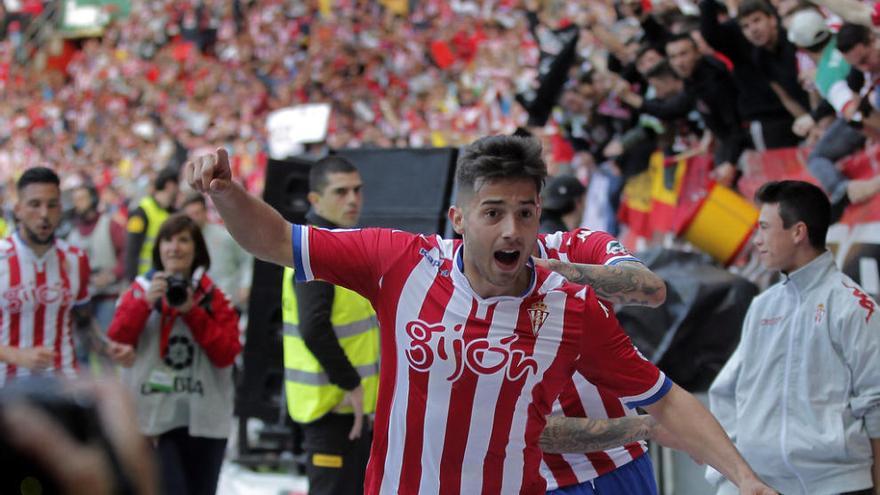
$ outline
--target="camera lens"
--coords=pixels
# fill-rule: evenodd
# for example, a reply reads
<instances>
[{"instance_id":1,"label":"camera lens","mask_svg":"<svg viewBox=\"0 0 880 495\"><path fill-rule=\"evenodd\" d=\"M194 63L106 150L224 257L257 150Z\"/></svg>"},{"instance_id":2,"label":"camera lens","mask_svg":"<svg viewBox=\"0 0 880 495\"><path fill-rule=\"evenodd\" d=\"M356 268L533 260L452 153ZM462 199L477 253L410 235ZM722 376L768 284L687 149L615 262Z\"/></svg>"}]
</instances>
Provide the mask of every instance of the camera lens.
<instances>
[{"instance_id":1,"label":"camera lens","mask_svg":"<svg viewBox=\"0 0 880 495\"><path fill-rule=\"evenodd\" d=\"M188 287L186 280L178 276L172 276L167 279L167 283L166 298L170 306L180 306L186 302L188 295L187 291Z\"/></svg>"}]
</instances>

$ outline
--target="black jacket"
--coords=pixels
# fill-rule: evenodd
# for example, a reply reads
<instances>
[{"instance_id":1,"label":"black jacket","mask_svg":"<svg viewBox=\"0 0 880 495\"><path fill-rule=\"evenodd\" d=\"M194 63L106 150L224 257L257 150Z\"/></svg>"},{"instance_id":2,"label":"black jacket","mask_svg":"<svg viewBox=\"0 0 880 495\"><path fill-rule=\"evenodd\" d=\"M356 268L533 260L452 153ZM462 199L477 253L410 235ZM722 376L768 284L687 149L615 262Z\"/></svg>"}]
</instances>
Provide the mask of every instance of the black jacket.
<instances>
[{"instance_id":1,"label":"black jacket","mask_svg":"<svg viewBox=\"0 0 880 495\"><path fill-rule=\"evenodd\" d=\"M331 322L332 309L335 288L332 284L321 281L313 281L294 285L299 315L299 329L306 346L319 362L333 384L345 390L352 390L360 384L360 376L345 354L333 330ZM328 228L337 228L339 227L311 211L306 216L307 222L312 225Z\"/></svg>"},{"instance_id":2,"label":"black jacket","mask_svg":"<svg viewBox=\"0 0 880 495\"><path fill-rule=\"evenodd\" d=\"M718 23L718 4L716 0L701 0L700 5L700 33L709 45L729 58L734 65L733 77L739 91L737 100L740 113L744 120L767 121L793 119L770 86L770 81L776 81L790 96L801 104L806 111L810 109L808 96L797 80L796 48L788 41L785 29L779 28L777 51L771 52L751 44L744 36L737 22L733 20L722 23Z\"/></svg>"},{"instance_id":3,"label":"black jacket","mask_svg":"<svg viewBox=\"0 0 880 495\"><path fill-rule=\"evenodd\" d=\"M706 126L714 135L718 143L715 148L714 157L716 166L727 162L735 163L749 140L739 115L737 105L737 90L731 74L723 63L713 57L702 57L697 63L691 76L684 81L684 92L662 100L648 100L643 103L641 111L665 120L674 120L684 118L693 108L698 111Z\"/></svg>"}]
</instances>

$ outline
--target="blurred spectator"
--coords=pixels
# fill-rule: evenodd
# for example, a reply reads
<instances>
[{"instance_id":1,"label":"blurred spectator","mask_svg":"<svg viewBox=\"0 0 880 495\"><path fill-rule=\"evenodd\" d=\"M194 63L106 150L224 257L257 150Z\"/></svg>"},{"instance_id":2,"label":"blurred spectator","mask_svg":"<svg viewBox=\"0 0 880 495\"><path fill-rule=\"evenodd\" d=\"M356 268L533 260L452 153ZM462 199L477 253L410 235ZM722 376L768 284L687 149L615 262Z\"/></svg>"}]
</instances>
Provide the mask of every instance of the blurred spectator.
<instances>
[{"instance_id":1,"label":"blurred spectator","mask_svg":"<svg viewBox=\"0 0 880 495\"><path fill-rule=\"evenodd\" d=\"M226 229L221 225L209 221L207 207L205 199L200 193L194 192L186 198L182 206L183 212L188 216L199 226L205 239L212 263L208 273L219 289L230 298L233 305L242 313L246 310L252 279L253 257L237 244Z\"/></svg>"},{"instance_id":2,"label":"blurred spectator","mask_svg":"<svg viewBox=\"0 0 880 495\"><path fill-rule=\"evenodd\" d=\"M847 23L842 26L838 34L838 48L848 63L856 70L862 72L862 84L854 89L859 98L851 112L845 113L852 122L860 122L865 131L876 137L880 132L880 112L876 112L880 106L880 91L878 91L878 81L880 81L880 38L868 28L860 25Z\"/></svg>"},{"instance_id":3,"label":"blurred spectator","mask_svg":"<svg viewBox=\"0 0 880 495\"><path fill-rule=\"evenodd\" d=\"M152 193L141 200L137 207L130 213L127 224L128 235L126 242L125 265L125 276L127 280L133 280L138 275L146 273L152 265L152 253L157 234L162 224L172 211L175 205L179 189L179 181L177 169L167 168L161 171L154 181Z\"/></svg>"},{"instance_id":4,"label":"blurred spectator","mask_svg":"<svg viewBox=\"0 0 880 495\"><path fill-rule=\"evenodd\" d=\"M549 179L542 193L542 211L540 227L540 232L548 234L563 231L571 231L578 228L584 213L586 188L578 179L570 175L560 175Z\"/></svg>"},{"instance_id":5,"label":"blurred spectator","mask_svg":"<svg viewBox=\"0 0 880 495\"><path fill-rule=\"evenodd\" d=\"M70 244L83 250L88 257L91 269L89 288L92 304L92 313L101 330L106 332L114 313L116 300L123 288L123 268L125 237L125 226L114 220L110 213L99 211L99 199L97 191L91 186L84 184L73 189L71 193L74 226L67 239Z\"/></svg>"},{"instance_id":6,"label":"blurred spectator","mask_svg":"<svg viewBox=\"0 0 880 495\"><path fill-rule=\"evenodd\" d=\"M734 81L724 64L716 59L701 55L696 43L689 34L680 34L670 38L665 47L671 68L684 80L685 92L693 99L695 107L702 117L708 130L712 133L716 141L714 149L715 169L716 178L721 184L732 185L736 178L735 164L746 145L748 137L742 132L742 125L734 96L738 94Z\"/></svg>"},{"instance_id":7,"label":"blurred spectator","mask_svg":"<svg viewBox=\"0 0 880 495\"><path fill-rule=\"evenodd\" d=\"M836 165L836 161L865 148L866 138L859 125L853 125L850 121L858 110L859 98L847 84L851 68L837 48L837 35L832 34L821 15L812 8L795 12L791 17L789 36L815 64L812 85L836 118L827 126L811 151L807 163L809 170L819 181L830 198L836 216L847 204L863 202L880 191L880 179L848 179ZM850 41L851 29L844 29L844 48Z\"/></svg>"},{"instance_id":8,"label":"blurred spectator","mask_svg":"<svg viewBox=\"0 0 880 495\"><path fill-rule=\"evenodd\" d=\"M880 56L875 55L880 45L867 27L846 22L832 41L836 40L837 48L847 63L851 64L852 68L846 81L850 85L849 90L841 88L839 83L828 90L837 88L838 98L829 97L838 111L839 117L830 125L814 148L808 160L809 171L817 177L835 205L835 213L848 203L860 203L868 200L880 192L880 174L870 178L849 179L835 166L838 160L864 148L867 136L877 137L880 126L880 118L877 114L876 74L880 74ZM834 76L833 67L829 67L831 58L826 56L820 60L821 74L817 68L816 79L817 88L821 89ZM816 53L811 53L813 57L817 57Z\"/></svg>"},{"instance_id":9,"label":"blurred spectator","mask_svg":"<svg viewBox=\"0 0 880 495\"><path fill-rule=\"evenodd\" d=\"M152 270L137 279L122 296L109 331L110 338L134 351L134 359L122 377L135 394L139 426L143 434L155 437L154 443L159 458L164 494L211 494L215 492L232 418L233 397L232 364L240 350L238 318L227 298L205 272L211 264L205 241L198 226L188 216L177 214L168 218L158 231L152 254Z\"/></svg>"},{"instance_id":10,"label":"blurred spectator","mask_svg":"<svg viewBox=\"0 0 880 495\"><path fill-rule=\"evenodd\" d=\"M646 99L636 93L627 85L618 85L618 90L624 102L648 114L656 116L663 120L661 138L654 149L658 147L671 154L683 153L692 147L686 143L692 143L692 135L696 135L698 131L698 123L690 120L691 111L694 105L693 98L685 90L684 82L666 61L662 61L646 73L646 77L651 86L654 97L650 99ZM630 138L635 139L636 135Z\"/></svg>"},{"instance_id":11,"label":"blurred spectator","mask_svg":"<svg viewBox=\"0 0 880 495\"><path fill-rule=\"evenodd\" d=\"M749 126L752 144L758 150L797 146L799 141L792 128L796 117L809 116L810 105L807 95L798 82L796 49L786 38L785 30L779 26L776 12L766 0L745 0L740 3L736 19L723 22L719 22L719 3L715 0L700 0L700 33L707 43L730 59L733 64L733 75L738 91L738 109L743 119ZM785 92L785 100L779 96ZM776 89L772 88L771 83L775 83Z\"/></svg>"}]
</instances>

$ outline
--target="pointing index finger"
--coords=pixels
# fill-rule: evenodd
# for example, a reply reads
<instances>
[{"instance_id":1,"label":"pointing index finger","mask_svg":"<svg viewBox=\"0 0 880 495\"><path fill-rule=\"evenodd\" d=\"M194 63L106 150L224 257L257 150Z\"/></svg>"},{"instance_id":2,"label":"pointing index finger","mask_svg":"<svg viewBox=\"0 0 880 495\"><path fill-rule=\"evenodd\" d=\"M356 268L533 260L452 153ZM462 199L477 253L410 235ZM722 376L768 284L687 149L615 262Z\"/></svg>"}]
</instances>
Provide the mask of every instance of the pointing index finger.
<instances>
[{"instance_id":1,"label":"pointing index finger","mask_svg":"<svg viewBox=\"0 0 880 495\"><path fill-rule=\"evenodd\" d=\"M217 160L217 154L215 153L206 156L202 158L201 179L201 191L205 192L209 190L210 184L214 176Z\"/></svg>"}]
</instances>

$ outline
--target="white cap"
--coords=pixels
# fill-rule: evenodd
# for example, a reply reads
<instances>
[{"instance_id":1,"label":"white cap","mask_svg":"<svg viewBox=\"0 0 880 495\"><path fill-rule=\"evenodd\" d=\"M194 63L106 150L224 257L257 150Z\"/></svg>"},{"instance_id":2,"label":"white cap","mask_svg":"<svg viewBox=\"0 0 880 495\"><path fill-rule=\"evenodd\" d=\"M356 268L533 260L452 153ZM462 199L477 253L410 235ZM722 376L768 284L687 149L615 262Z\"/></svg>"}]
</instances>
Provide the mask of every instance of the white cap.
<instances>
[{"instance_id":1,"label":"white cap","mask_svg":"<svg viewBox=\"0 0 880 495\"><path fill-rule=\"evenodd\" d=\"M797 11L792 17L788 30L788 40L795 45L802 48L807 48L818 44L827 40L832 33L826 24L824 17L813 9Z\"/></svg>"}]
</instances>

